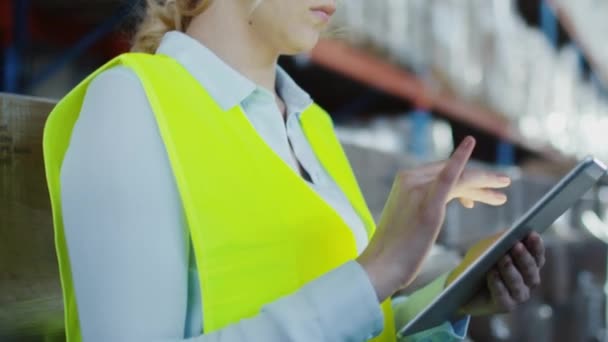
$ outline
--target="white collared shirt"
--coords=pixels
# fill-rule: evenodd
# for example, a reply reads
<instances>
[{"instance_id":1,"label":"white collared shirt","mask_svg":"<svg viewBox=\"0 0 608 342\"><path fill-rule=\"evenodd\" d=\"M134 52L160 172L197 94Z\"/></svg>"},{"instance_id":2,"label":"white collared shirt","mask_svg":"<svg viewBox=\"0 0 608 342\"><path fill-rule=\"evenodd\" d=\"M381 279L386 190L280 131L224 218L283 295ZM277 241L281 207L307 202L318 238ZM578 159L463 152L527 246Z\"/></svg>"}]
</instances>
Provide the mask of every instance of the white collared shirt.
<instances>
[{"instance_id":1,"label":"white collared shirt","mask_svg":"<svg viewBox=\"0 0 608 342\"><path fill-rule=\"evenodd\" d=\"M64 225L84 341L180 341L191 337L200 342L244 340L285 341L316 341L365 340L382 330L382 317L374 290L364 270L355 262L350 262L308 284L297 292L265 307L257 316L223 329L221 333L201 335L203 319L198 275L179 196L162 140L144 90L134 72L125 67L116 67L98 75L89 87L61 169L61 190ZM174 58L201 83L222 108L227 109L240 105L260 136L297 173L297 160L311 176L310 186L335 209L353 231L360 252L368 245L364 225L342 192L321 166L309 145L299 123L299 114L313 102L281 69L277 68L277 91L287 106L286 126L270 91L257 86L227 65L199 42L180 32L169 32L165 36L157 52ZM436 335L456 337L449 328L441 327Z\"/></svg>"}]
</instances>

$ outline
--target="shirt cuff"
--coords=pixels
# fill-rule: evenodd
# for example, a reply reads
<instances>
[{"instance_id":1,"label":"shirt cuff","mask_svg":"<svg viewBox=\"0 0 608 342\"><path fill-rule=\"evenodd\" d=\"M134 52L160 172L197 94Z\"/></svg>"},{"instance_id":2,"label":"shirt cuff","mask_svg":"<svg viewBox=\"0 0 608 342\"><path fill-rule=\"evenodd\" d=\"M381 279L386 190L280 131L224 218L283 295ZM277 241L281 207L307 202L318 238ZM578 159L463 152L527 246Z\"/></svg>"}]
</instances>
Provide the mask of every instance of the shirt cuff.
<instances>
[{"instance_id":1,"label":"shirt cuff","mask_svg":"<svg viewBox=\"0 0 608 342\"><path fill-rule=\"evenodd\" d=\"M350 261L337 269L306 285L303 289L309 301L316 310L319 316L319 321L327 335L332 337L327 340L336 341L367 340L381 333L384 326L384 318L376 292L367 274L360 264L355 261Z\"/></svg>"}]
</instances>

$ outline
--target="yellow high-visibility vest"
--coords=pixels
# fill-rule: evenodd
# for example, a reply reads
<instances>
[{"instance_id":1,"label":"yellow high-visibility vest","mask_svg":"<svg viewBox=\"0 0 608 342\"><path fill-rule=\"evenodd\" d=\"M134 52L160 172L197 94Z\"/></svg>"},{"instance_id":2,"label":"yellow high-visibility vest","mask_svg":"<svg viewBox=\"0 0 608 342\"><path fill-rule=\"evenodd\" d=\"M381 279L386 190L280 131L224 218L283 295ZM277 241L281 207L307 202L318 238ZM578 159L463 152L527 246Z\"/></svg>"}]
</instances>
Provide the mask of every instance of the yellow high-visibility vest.
<instances>
[{"instance_id":1,"label":"yellow high-visibility vest","mask_svg":"<svg viewBox=\"0 0 608 342\"><path fill-rule=\"evenodd\" d=\"M240 320L257 314L264 305L296 291L308 282L357 257L355 240L351 230L336 211L330 206L261 139L239 106L223 111L203 87L177 62L168 56L128 53L114 59L93 73L61 100L50 115L45 127L43 144L46 173L53 211L56 248L59 262L65 306L66 331L68 342L81 341L77 307L63 226L60 192L60 170L69 142L73 127L79 115L87 88L93 78L104 70L120 65L131 68L141 81L153 110L169 159L183 205L195 253L203 301L203 325L205 333L210 333ZM344 152L335 134L331 117L317 105L311 105L300 117L305 134L322 165L341 188L365 224L369 237L374 233L375 225ZM390 299L382 304L385 322L384 332L373 341L395 342L395 331Z\"/></svg>"}]
</instances>

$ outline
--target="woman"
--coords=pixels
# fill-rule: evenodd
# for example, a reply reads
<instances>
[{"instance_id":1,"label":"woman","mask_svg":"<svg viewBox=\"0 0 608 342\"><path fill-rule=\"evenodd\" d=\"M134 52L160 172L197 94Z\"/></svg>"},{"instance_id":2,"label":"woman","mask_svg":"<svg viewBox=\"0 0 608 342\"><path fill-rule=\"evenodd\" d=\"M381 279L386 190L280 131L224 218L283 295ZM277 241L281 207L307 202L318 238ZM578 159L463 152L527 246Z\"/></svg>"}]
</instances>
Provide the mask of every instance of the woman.
<instances>
[{"instance_id":1,"label":"woman","mask_svg":"<svg viewBox=\"0 0 608 342\"><path fill-rule=\"evenodd\" d=\"M440 230L447 201L458 197L467 208L478 202L499 205L506 201L505 195L490 189L508 186L508 177L464 169L476 142L467 137L449 161L398 174L374 236L375 226L333 130L329 116L277 66L277 56L311 50L335 9L333 0L169 0L160 4L150 3L132 49L146 54L125 54L112 61L86 79L58 104L46 123L44 144L46 168L54 214L57 246L66 306L66 330L69 341L328 341L395 340L394 320L405 321L444 287L448 274L404 302L391 306L390 296L413 280ZM538 234L513 249L488 277L488 285L462 314L507 311L528 298L530 289L537 285L545 254ZM439 340L462 339L469 318L461 319L408 338Z\"/></svg>"}]
</instances>

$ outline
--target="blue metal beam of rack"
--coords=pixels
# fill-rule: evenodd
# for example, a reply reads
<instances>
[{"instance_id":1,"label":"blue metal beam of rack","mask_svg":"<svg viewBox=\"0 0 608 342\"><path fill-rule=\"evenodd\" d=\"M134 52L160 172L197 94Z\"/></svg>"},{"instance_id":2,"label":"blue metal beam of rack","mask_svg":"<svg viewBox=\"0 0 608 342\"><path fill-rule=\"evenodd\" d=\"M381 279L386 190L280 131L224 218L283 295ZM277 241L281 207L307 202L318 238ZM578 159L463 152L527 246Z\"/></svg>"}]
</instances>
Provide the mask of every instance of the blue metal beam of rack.
<instances>
[{"instance_id":1,"label":"blue metal beam of rack","mask_svg":"<svg viewBox=\"0 0 608 342\"><path fill-rule=\"evenodd\" d=\"M540 1L540 23L541 29L554 48L558 47L559 31L559 26L557 18L555 14L549 4L545 1Z\"/></svg>"},{"instance_id":2,"label":"blue metal beam of rack","mask_svg":"<svg viewBox=\"0 0 608 342\"><path fill-rule=\"evenodd\" d=\"M11 40L4 52L4 77L2 89L7 92L19 92L20 83L19 85L22 66L22 62L21 58L24 47L27 43L28 32L27 31L27 15L30 4L28 0L13 0L11 3L11 7L13 15L12 32Z\"/></svg>"},{"instance_id":3,"label":"blue metal beam of rack","mask_svg":"<svg viewBox=\"0 0 608 342\"><path fill-rule=\"evenodd\" d=\"M54 61L50 63L47 67L30 81L27 89L31 89L41 82L45 81L68 64L77 58L103 37L108 34L128 16L130 15L133 9L137 4L138 0L133 0L121 8L111 17L92 31L79 40L77 43Z\"/></svg>"}]
</instances>

